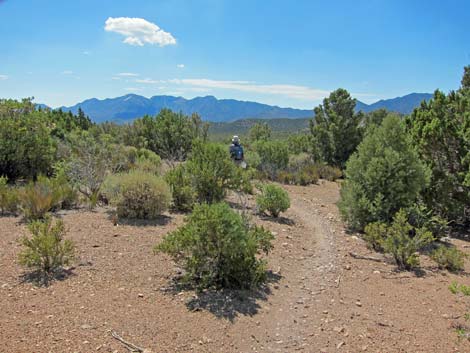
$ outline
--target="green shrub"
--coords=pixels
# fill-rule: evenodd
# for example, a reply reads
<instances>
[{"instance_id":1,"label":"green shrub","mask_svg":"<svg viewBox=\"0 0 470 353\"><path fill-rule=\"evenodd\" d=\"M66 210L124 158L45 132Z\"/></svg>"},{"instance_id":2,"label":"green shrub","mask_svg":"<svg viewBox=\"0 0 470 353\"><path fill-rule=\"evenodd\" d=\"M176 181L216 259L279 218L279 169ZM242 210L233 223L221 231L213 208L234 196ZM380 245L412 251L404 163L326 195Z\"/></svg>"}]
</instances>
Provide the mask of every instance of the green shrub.
<instances>
[{"instance_id":1,"label":"green shrub","mask_svg":"<svg viewBox=\"0 0 470 353\"><path fill-rule=\"evenodd\" d=\"M317 183L319 179L319 173L317 167L314 165L306 165L308 166L304 166L296 176L296 184L302 185L306 185L313 184Z\"/></svg>"},{"instance_id":2,"label":"green shrub","mask_svg":"<svg viewBox=\"0 0 470 353\"><path fill-rule=\"evenodd\" d=\"M56 145L51 136L51 125L45 112L36 111L32 102L28 100L21 102L0 99L0 175L4 175L12 181L19 179L32 179L41 174L50 174L56 150Z\"/></svg>"},{"instance_id":3,"label":"green shrub","mask_svg":"<svg viewBox=\"0 0 470 353\"><path fill-rule=\"evenodd\" d=\"M10 213L14 213L17 211L18 203L18 195L16 189L13 188L7 185L8 179L9 178L5 177L0 177L0 214Z\"/></svg>"},{"instance_id":4,"label":"green shrub","mask_svg":"<svg viewBox=\"0 0 470 353\"><path fill-rule=\"evenodd\" d=\"M119 217L141 219L152 219L156 218L168 209L169 204L171 200L171 194L167 183L162 179L154 175L140 171L132 171L118 176L116 197L110 201L117 206L117 213Z\"/></svg>"},{"instance_id":5,"label":"green shrub","mask_svg":"<svg viewBox=\"0 0 470 353\"><path fill-rule=\"evenodd\" d=\"M287 168L289 171L294 173L299 171L305 167L309 166L313 164L313 161L310 155L306 153L300 153L295 155L291 155L290 154Z\"/></svg>"},{"instance_id":6,"label":"green shrub","mask_svg":"<svg viewBox=\"0 0 470 353\"><path fill-rule=\"evenodd\" d=\"M250 169L251 168L257 169L261 163L261 159L258 153L254 151L250 150L246 150L244 154L245 154L244 159Z\"/></svg>"},{"instance_id":7,"label":"green shrub","mask_svg":"<svg viewBox=\"0 0 470 353\"><path fill-rule=\"evenodd\" d=\"M409 222L416 228L425 228L430 231L433 235L435 239L439 239L445 236L449 233L449 225L447 221L439 216L433 214L433 210L428 210L426 206L421 204L415 204L407 209L407 213L409 218Z\"/></svg>"},{"instance_id":8,"label":"green shrub","mask_svg":"<svg viewBox=\"0 0 470 353\"><path fill-rule=\"evenodd\" d=\"M29 182L27 185L20 189L18 193L21 210L26 220L34 220L43 219L47 214L51 210L59 205L61 197L59 192L55 188L54 183L49 179L43 176L39 176L37 182Z\"/></svg>"},{"instance_id":9,"label":"green shrub","mask_svg":"<svg viewBox=\"0 0 470 353\"><path fill-rule=\"evenodd\" d=\"M259 154L261 162L258 167L261 171L267 174L271 180L276 180L277 173L286 169L288 165L289 159L289 153L287 145L283 142L277 141L259 141L254 144L255 151Z\"/></svg>"},{"instance_id":10,"label":"green shrub","mask_svg":"<svg viewBox=\"0 0 470 353\"><path fill-rule=\"evenodd\" d=\"M320 178L330 181L335 181L340 178L341 178L343 174L341 170L339 168L330 166L328 165L320 165L318 168Z\"/></svg>"},{"instance_id":11,"label":"green shrub","mask_svg":"<svg viewBox=\"0 0 470 353\"><path fill-rule=\"evenodd\" d=\"M228 189L238 190L245 185L244 176L241 168L238 168L230 159L226 149L222 146L210 143L203 143L200 141L195 141L191 155L184 167L191 179L191 184L197 196L197 200L202 203L203 202L211 203L223 200Z\"/></svg>"},{"instance_id":12,"label":"green shrub","mask_svg":"<svg viewBox=\"0 0 470 353\"><path fill-rule=\"evenodd\" d=\"M369 224L365 227L365 232L362 238L366 241L368 249L372 249L378 252L384 252L384 247L383 249L385 239L387 235L387 225L383 223L377 222Z\"/></svg>"},{"instance_id":13,"label":"green shrub","mask_svg":"<svg viewBox=\"0 0 470 353\"><path fill-rule=\"evenodd\" d=\"M389 223L394 215L399 209L409 207L414 204L421 190L428 182L426 170L412 147L400 120L394 116L390 116L385 119L380 127L376 128L371 127L358 148L357 153L353 154L347 163L345 174L346 178L342 185L339 206L343 218L353 230L363 230L365 225L376 221Z\"/></svg>"},{"instance_id":14,"label":"green shrub","mask_svg":"<svg viewBox=\"0 0 470 353\"><path fill-rule=\"evenodd\" d=\"M54 176L51 180L54 191L58 200L58 207L62 209L69 209L74 207L78 204L79 200L78 192L71 184L68 179L66 168L67 168L66 164L61 163L54 166Z\"/></svg>"},{"instance_id":15,"label":"green shrub","mask_svg":"<svg viewBox=\"0 0 470 353\"><path fill-rule=\"evenodd\" d=\"M446 269L452 272L462 271L464 267L464 261L466 254L459 250L454 247L448 247L441 245L435 250L431 253L431 257L438 265L440 269Z\"/></svg>"},{"instance_id":16,"label":"green shrub","mask_svg":"<svg viewBox=\"0 0 470 353\"><path fill-rule=\"evenodd\" d=\"M142 148L137 151L137 155L136 159L134 163L133 169L140 170L148 173L155 174L159 174L161 167L161 158L155 153L153 151Z\"/></svg>"},{"instance_id":17,"label":"green shrub","mask_svg":"<svg viewBox=\"0 0 470 353\"><path fill-rule=\"evenodd\" d=\"M192 209L196 200L196 194L192 186L191 182L191 178L189 174L185 169L184 165L179 165L166 173L165 179L169 186L171 191L172 197L172 206L175 210L184 211L188 211Z\"/></svg>"},{"instance_id":18,"label":"green shrub","mask_svg":"<svg viewBox=\"0 0 470 353\"><path fill-rule=\"evenodd\" d=\"M281 183L290 185L291 184L296 184L296 176L292 173L288 171L281 171L278 173L277 180Z\"/></svg>"},{"instance_id":19,"label":"green shrub","mask_svg":"<svg viewBox=\"0 0 470 353\"><path fill-rule=\"evenodd\" d=\"M392 224L387 228L387 232L383 243L383 247L386 252L392 255L399 269L409 270L419 266L419 256L417 252L427 245L431 243L434 239L431 232L423 228L416 229L408 223L408 216L404 210L400 210L395 216Z\"/></svg>"},{"instance_id":20,"label":"green shrub","mask_svg":"<svg viewBox=\"0 0 470 353\"><path fill-rule=\"evenodd\" d=\"M20 241L24 248L19 255L19 262L29 268L33 268L38 271L48 276L59 270L64 266L69 265L74 258L74 244L69 240L64 239L65 229L63 222L59 219L53 224L51 218L47 217L42 221L35 221L29 224L28 228L32 234L31 238L24 236Z\"/></svg>"},{"instance_id":21,"label":"green shrub","mask_svg":"<svg viewBox=\"0 0 470 353\"><path fill-rule=\"evenodd\" d=\"M261 193L256 200L259 211L263 213L263 212L267 211L274 217L278 217L281 212L285 212L290 206L290 199L288 193L282 188L278 186L271 184L266 184L261 187Z\"/></svg>"},{"instance_id":22,"label":"green shrub","mask_svg":"<svg viewBox=\"0 0 470 353\"><path fill-rule=\"evenodd\" d=\"M272 234L261 227L247 228L241 216L224 203L211 204L213 205L204 204L195 206L193 213L189 216L186 224L175 231L167 235L159 245L155 247L155 251L160 251L168 254L183 267L186 273L183 278L183 282L195 284L199 288L251 288L263 282L266 278L265 261L259 258L258 253L262 251L267 254L271 247Z\"/></svg>"}]
</instances>

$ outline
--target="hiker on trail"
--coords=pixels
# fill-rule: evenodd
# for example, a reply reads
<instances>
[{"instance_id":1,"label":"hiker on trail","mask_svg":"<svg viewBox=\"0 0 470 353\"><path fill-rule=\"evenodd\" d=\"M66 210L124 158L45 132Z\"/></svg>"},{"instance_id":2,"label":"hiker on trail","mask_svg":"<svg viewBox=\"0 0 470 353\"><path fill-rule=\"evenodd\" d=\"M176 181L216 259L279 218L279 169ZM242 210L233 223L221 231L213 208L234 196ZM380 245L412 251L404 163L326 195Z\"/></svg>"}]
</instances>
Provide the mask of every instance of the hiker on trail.
<instances>
[{"instance_id":1,"label":"hiker on trail","mask_svg":"<svg viewBox=\"0 0 470 353\"><path fill-rule=\"evenodd\" d=\"M229 148L230 156L233 161L238 165L240 165L244 164L244 154L243 147L241 146L239 137L235 135L232 139L232 143Z\"/></svg>"}]
</instances>

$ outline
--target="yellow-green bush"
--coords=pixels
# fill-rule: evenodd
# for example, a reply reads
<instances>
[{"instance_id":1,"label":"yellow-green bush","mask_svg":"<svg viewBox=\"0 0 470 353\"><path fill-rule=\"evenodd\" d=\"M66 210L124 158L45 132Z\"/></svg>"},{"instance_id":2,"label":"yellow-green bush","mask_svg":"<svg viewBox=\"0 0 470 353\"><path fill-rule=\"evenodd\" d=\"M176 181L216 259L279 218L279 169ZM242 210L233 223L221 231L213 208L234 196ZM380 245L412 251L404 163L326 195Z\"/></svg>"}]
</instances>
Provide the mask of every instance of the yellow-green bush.
<instances>
[{"instance_id":1,"label":"yellow-green bush","mask_svg":"<svg viewBox=\"0 0 470 353\"><path fill-rule=\"evenodd\" d=\"M261 186L261 194L257 197L256 201L258 208L261 213L267 211L274 217L278 217L281 212L285 212L290 206L290 199L288 193L282 188L278 186L271 184L266 184Z\"/></svg>"},{"instance_id":2,"label":"yellow-green bush","mask_svg":"<svg viewBox=\"0 0 470 353\"><path fill-rule=\"evenodd\" d=\"M454 247L448 247L441 245L435 250L431 253L431 257L438 265L440 269L446 269L452 272L462 271L464 267L464 261L466 254L459 250Z\"/></svg>"},{"instance_id":3,"label":"yellow-green bush","mask_svg":"<svg viewBox=\"0 0 470 353\"><path fill-rule=\"evenodd\" d=\"M26 220L32 220L43 219L46 215L46 214L59 205L61 197L59 192L55 188L54 183L48 178L43 176L39 176L36 182L30 182L18 191L18 194L21 210Z\"/></svg>"},{"instance_id":4,"label":"yellow-green bush","mask_svg":"<svg viewBox=\"0 0 470 353\"><path fill-rule=\"evenodd\" d=\"M19 263L29 268L32 268L48 276L59 270L64 266L69 265L74 258L74 244L69 240L64 240L65 228L63 223L60 219L53 224L51 218L47 217L42 221L35 220L28 227L33 237L28 237L24 236L20 241L24 248L19 255Z\"/></svg>"},{"instance_id":5,"label":"yellow-green bush","mask_svg":"<svg viewBox=\"0 0 470 353\"><path fill-rule=\"evenodd\" d=\"M139 171L133 171L120 175L117 180L118 190L112 202L116 205L118 217L141 219L152 219L156 218L168 209L171 198L171 194L168 185L163 179L152 174Z\"/></svg>"},{"instance_id":6,"label":"yellow-green bush","mask_svg":"<svg viewBox=\"0 0 470 353\"><path fill-rule=\"evenodd\" d=\"M17 211L18 203L18 196L17 192L15 188L11 187L7 184L8 178L4 177L0 177L0 214L10 213L14 213Z\"/></svg>"}]
</instances>

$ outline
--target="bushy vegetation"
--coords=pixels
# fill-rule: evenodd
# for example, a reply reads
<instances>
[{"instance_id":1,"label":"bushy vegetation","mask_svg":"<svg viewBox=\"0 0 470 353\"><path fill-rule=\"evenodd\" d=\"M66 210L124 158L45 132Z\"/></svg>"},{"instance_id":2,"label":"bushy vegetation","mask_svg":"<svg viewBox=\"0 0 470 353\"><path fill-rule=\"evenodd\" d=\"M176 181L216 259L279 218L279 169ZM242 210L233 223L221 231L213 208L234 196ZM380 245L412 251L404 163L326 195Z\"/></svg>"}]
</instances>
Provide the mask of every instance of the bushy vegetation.
<instances>
[{"instance_id":1,"label":"bushy vegetation","mask_svg":"<svg viewBox=\"0 0 470 353\"><path fill-rule=\"evenodd\" d=\"M51 210L59 205L61 198L59 191L55 187L53 181L43 176L39 176L36 182L32 181L18 191L18 194L21 210L26 220L35 220L44 219L45 217Z\"/></svg>"},{"instance_id":2,"label":"bushy vegetation","mask_svg":"<svg viewBox=\"0 0 470 353\"><path fill-rule=\"evenodd\" d=\"M74 258L74 245L72 241L64 239L65 231L64 223L60 220L53 222L52 218L48 217L41 221L35 221L29 224L28 227L33 236L29 237L25 236L19 241L24 248L19 255L19 260L20 264L33 269L48 277L52 275L63 267L69 265Z\"/></svg>"},{"instance_id":3,"label":"bushy vegetation","mask_svg":"<svg viewBox=\"0 0 470 353\"><path fill-rule=\"evenodd\" d=\"M383 223L376 223L369 224L366 228L366 234L364 238L374 250L383 251L392 255L399 269L410 270L419 266L419 257L418 252L426 246L430 244L434 239L431 232L424 228L414 228L408 221L408 216L405 210L400 210L395 216L392 223L389 226Z\"/></svg>"},{"instance_id":4,"label":"bushy vegetation","mask_svg":"<svg viewBox=\"0 0 470 353\"><path fill-rule=\"evenodd\" d=\"M431 171L431 180L422 193L422 197L427 206L437 214L450 221L461 223L469 220L468 206L470 201L470 87L467 83L470 79L470 71L467 66L464 75L461 88L446 95L440 91L436 91L433 98L428 102L423 102L406 120L407 129L414 146L417 150L421 159Z\"/></svg>"},{"instance_id":5,"label":"bushy vegetation","mask_svg":"<svg viewBox=\"0 0 470 353\"><path fill-rule=\"evenodd\" d=\"M346 90L342 89L338 89L330 94L330 96L324 99L322 104L314 109L315 118L311 122L311 130L313 146L313 150L316 160L341 168L345 167L347 161L358 145L361 141L363 132L361 125L364 117L362 112L355 113L356 100L352 98Z\"/></svg>"},{"instance_id":6,"label":"bushy vegetation","mask_svg":"<svg viewBox=\"0 0 470 353\"><path fill-rule=\"evenodd\" d=\"M464 260L466 257L465 253L459 250L454 247L449 247L441 245L431 253L431 257L438 265L440 269L445 269L454 272L462 271L464 267Z\"/></svg>"},{"instance_id":7,"label":"bushy vegetation","mask_svg":"<svg viewBox=\"0 0 470 353\"><path fill-rule=\"evenodd\" d=\"M8 177L0 177L0 214L2 215L6 213L14 213L17 211L18 199L18 195L16 190L8 185Z\"/></svg>"},{"instance_id":8,"label":"bushy vegetation","mask_svg":"<svg viewBox=\"0 0 470 353\"><path fill-rule=\"evenodd\" d=\"M287 144L281 141L259 141L254 144L254 149L258 154L260 158L260 162L258 168L268 176L272 180L276 180L277 175L279 171L286 169L289 161L289 152Z\"/></svg>"},{"instance_id":9,"label":"bushy vegetation","mask_svg":"<svg viewBox=\"0 0 470 353\"><path fill-rule=\"evenodd\" d=\"M259 122L253 125L250 129L248 134L249 136L249 140L253 142L258 141L267 141L271 139L272 131L270 127L269 127L267 123Z\"/></svg>"},{"instance_id":10,"label":"bushy vegetation","mask_svg":"<svg viewBox=\"0 0 470 353\"><path fill-rule=\"evenodd\" d=\"M352 155L346 166L345 174L346 178L341 190L341 199L339 206L342 215L352 229L363 230L368 223L379 221L389 223L400 208L408 208L415 203L421 191L428 184L428 177L425 169L412 146L401 121L394 115L386 117L380 127L369 129L356 154Z\"/></svg>"},{"instance_id":11,"label":"bushy vegetation","mask_svg":"<svg viewBox=\"0 0 470 353\"><path fill-rule=\"evenodd\" d=\"M172 196L172 205L173 209L180 211L188 211L192 209L196 200L196 192L192 185L192 180L191 176L183 165L178 165L178 166L169 171L165 176L165 180L166 180L170 188Z\"/></svg>"},{"instance_id":12,"label":"bushy vegetation","mask_svg":"<svg viewBox=\"0 0 470 353\"><path fill-rule=\"evenodd\" d=\"M181 113L175 113L168 109L162 109L159 114L154 117L146 116L140 119L135 120L130 130L131 134L127 139L129 144L139 148L144 147L153 151L161 157L170 161L180 161L185 160L192 148L192 144L195 139L207 140L208 123L204 123L196 113L189 117Z\"/></svg>"},{"instance_id":13,"label":"bushy vegetation","mask_svg":"<svg viewBox=\"0 0 470 353\"><path fill-rule=\"evenodd\" d=\"M278 217L281 212L285 212L290 206L290 199L288 193L282 188L273 184L266 184L261 186L261 194L257 197L256 201L259 211L263 213L267 211L274 217Z\"/></svg>"},{"instance_id":14,"label":"bushy vegetation","mask_svg":"<svg viewBox=\"0 0 470 353\"><path fill-rule=\"evenodd\" d=\"M171 194L167 183L161 178L153 174L138 170L134 170L123 174L117 175L111 184L110 191L111 202L116 206L118 216L123 218L140 219L155 219L168 209L171 199Z\"/></svg>"},{"instance_id":15,"label":"bushy vegetation","mask_svg":"<svg viewBox=\"0 0 470 353\"><path fill-rule=\"evenodd\" d=\"M200 288L251 288L260 284L266 279L266 262L258 257L260 252L268 253L272 246L271 241L273 237L271 233L259 227L247 227L241 216L224 203L197 205L184 226L167 235L155 250L169 254L185 271L183 282L190 283Z\"/></svg>"}]
</instances>

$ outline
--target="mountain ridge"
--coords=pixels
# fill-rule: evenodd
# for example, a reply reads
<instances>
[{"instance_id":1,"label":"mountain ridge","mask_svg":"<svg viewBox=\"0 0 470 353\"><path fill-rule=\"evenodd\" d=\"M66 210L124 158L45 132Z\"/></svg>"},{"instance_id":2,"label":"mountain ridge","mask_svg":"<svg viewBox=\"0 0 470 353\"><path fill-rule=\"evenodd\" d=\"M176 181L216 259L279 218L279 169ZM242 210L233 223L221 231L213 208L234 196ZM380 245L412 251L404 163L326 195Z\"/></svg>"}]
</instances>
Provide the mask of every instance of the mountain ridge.
<instances>
[{"instance_id":1,"label":"mountain ridge","mask_svg":"<svg viewBox=\"0 0 470 353\"><path fill-rule=\"evenodd\" d=\"M265 104L256 102L231 99L218 99L213 96L196 97L191 99L167 95L153 96L149 98L135 94L128 94L120 97L103 99L91 98L69 107L63 107L57 108L75 113L81 108L94 122L112 121L119 122L128 122L145 115L154 115L164 108L182 112L187 115L198 113L204 120L214 122L229 122L242 119L313 118L313 109L298 109ZM388 99L369 104L357 101L356 110L367 112L382 108L403 114L408 114L424 100L429 100L433 94L423 93L412 93L404 96Z\"/></svg>"}]
</instances>

